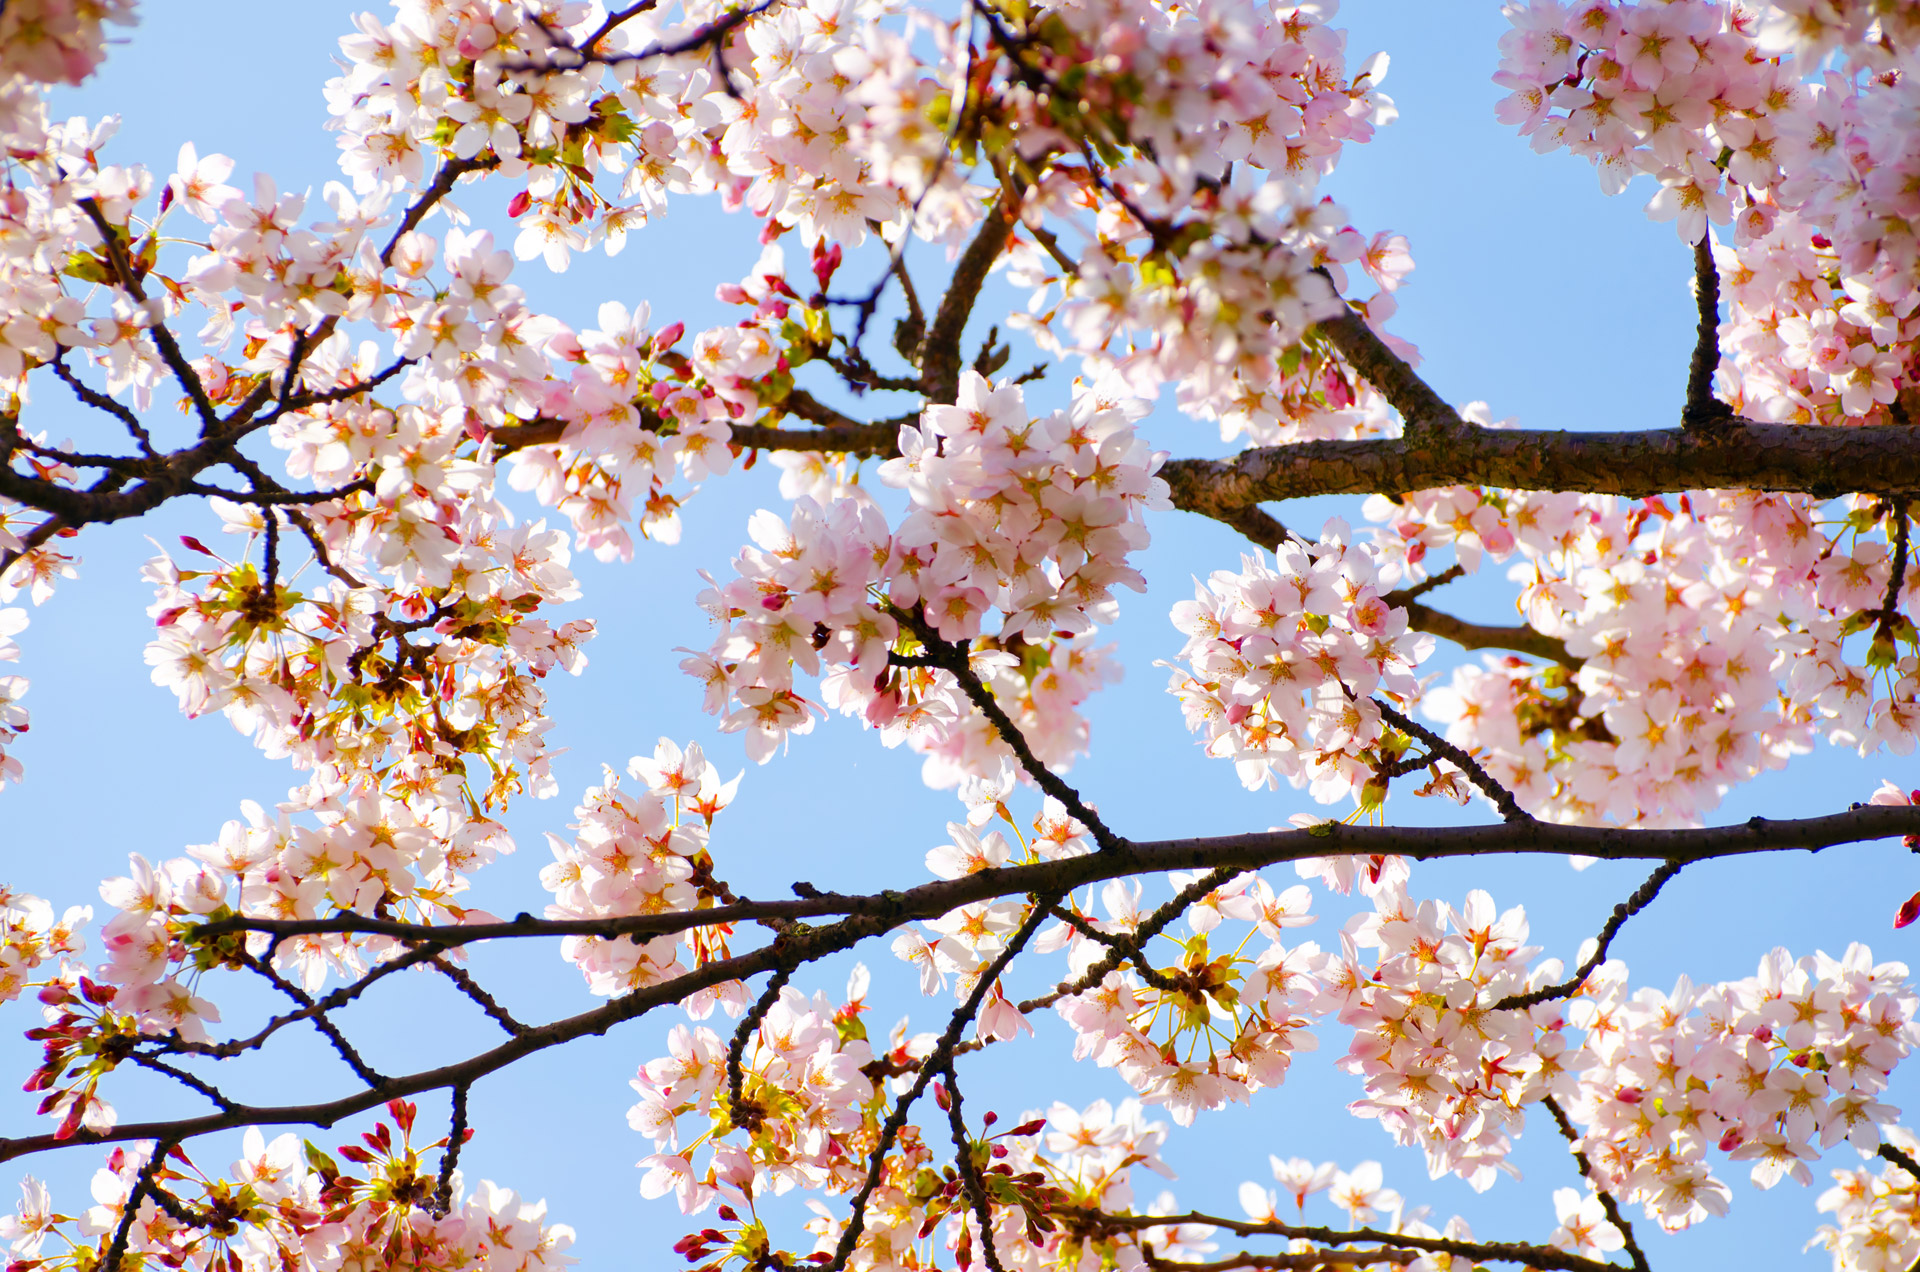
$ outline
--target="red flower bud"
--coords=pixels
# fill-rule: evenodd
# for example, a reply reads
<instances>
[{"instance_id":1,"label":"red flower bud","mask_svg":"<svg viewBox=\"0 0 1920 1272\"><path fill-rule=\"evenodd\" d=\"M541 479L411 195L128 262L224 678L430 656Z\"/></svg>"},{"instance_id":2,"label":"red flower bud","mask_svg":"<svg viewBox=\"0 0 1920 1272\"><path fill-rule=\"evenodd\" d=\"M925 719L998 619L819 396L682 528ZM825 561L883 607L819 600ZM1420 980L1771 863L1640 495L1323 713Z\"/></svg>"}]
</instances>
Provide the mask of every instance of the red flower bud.
<instances>
[{"instance_id":1,"label":"red flower bud","mask_svg":"<svg viewBox=\"0 0 1920 1272\"><path fill-rule=\"evenodd\" d=\"M1917 892L1899 906L1893 925L1895 929L1903 928L1913 923L1920 915L1920 892Z\"/></svg>"}]
</instances>

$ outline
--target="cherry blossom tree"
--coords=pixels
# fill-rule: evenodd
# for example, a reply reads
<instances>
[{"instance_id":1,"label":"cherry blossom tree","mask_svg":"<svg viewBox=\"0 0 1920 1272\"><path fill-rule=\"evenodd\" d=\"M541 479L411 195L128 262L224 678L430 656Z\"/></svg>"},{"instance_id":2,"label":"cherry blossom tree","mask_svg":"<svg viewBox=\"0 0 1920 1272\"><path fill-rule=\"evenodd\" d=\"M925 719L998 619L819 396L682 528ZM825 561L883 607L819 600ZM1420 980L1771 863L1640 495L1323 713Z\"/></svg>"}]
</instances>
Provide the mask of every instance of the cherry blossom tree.
<instances>
[{"instance_id":1,"label":"cherry blossom tree","mask_svg":"<svg viewBox=\"0 0 1920 1272\"><path fill-rule=\"evenodd\" d=\"M26 1082L48 1124L0 1141L0 1158L104 1157L85 1210L31 1179L0 1231L16 1268L552 1268L571 1263L566 1215L460 1171L472 1089L534 1056L647 1018L665 1042L634 1057L638 1191L685 1218L674 1252L699 1269L1650 1268L1662 1232L1729 1220L1730 1179L1827 1184L1813 1241L1849 1270L1920 1262L1920 1143L1885 1097L1920 1028L1910 971L1867 950L1752 950L1753 976L1652 988L1610 949L1675 876L1702 862L1920 836L1920 796L1894 783L1835 795L1822 816L1712 824L1725 795L1819 746L1907 756L1920 729L1911 503L1920 495L1920 5L1900 0L1526 0L1499 44L1500 120L1535 147L1590 159L1607 194L1646 176L1692 264L1699 330L1670 426L1576 433L1528 430L1441 397L1391 323L1414 248L1333 203L1339 159L1394 119L1382 58L1352 59L1333 3L982 0L922 9L880 0L605 5L574 0L408 0L357 18L326 91L341 167L316 200L191 146L154 169L115 154L112 121L51 120L46 94L94 75L132 0L10 0L0 7L0 660L33 664L27 614L76 574L75 542L179 504L207 526L149 561L152 677L189 717L220 714L300 783L188 844L141 844L91 908L0 890L0 991L43 1054ZM725 781L696 739L665 740L580 794L525 909L509 919L464 902L475 874L514 848L506 808L559 794L546 678L583 671L595 629L571 565L672 550L704 487L766 459L783 498L680 602L711 617L711 642L666 669L763 768ZM912 861L859 894L735 874L725 812L832 715L921 756L925 783L958 797L948 825L894 827ZM1102 634L1151 582L1170 611L1161 669L1195 742L1250 789L1295 790L1325 811L1209 838L1134 839L1072 775L1096 742L1087 703L1122 670ZM1170 1134L1272 1094L1321 1045L1364 1092L1350 1112L1474 1189L1537 1188L1530 1228L1480 1235L1363 1156L1323 1163L1281 1152L1232 1199L1178 1199L1153 1180ZM734 319L707 329L613 298L580 330L535 307L522 283L622 248L670 203L702 195L756 226L765 251L746 277L714 280ZM1430 897L1419 862L1521 854L1646 863L1645 881L1564 961L1486 889ZM405 971L465 1000L501 1037L459 1061L396 1075L371 1065L341 1016L394 990ZM1000 1115L965 1095L978 1055L1049 1049L1048 1021L1133 1094ZM598 1005L533 1021L471 970L481 948L559 951ZM225 1075L313 1030L354 1077L348 1088L243 1100ZM1247 541L1176 599L1138 563L1156 526L1208 517ZM63 779L35 768L21 675L0 676L0 784ZM1521 622L1493 627L1440 609L1446 587L1501 566ZM203 1112L149 1118L115 1094L136 1071L177 1084ZM1502 1181L1525 1133L1568 1145L1564 1180ZM883 1036L871 970L910 967L925 998ZM1326 494L1365 497L1309 536L1268 509ZM55 438L39 420L64 396L88 409L86 435ZM1400 816L1436 796L1473 810L1443 827ZM462 209L499 205L517 229L499 240ZM1024 304L991 314L982 298L996 273ZM356 1117L368 1130L330 1150L317 1130ZM217 1132L244 1132L235 1163L201 1150ZM1883 906L1896 928L1920 918L1919 895Z\"/></svg>"}]
</instances>

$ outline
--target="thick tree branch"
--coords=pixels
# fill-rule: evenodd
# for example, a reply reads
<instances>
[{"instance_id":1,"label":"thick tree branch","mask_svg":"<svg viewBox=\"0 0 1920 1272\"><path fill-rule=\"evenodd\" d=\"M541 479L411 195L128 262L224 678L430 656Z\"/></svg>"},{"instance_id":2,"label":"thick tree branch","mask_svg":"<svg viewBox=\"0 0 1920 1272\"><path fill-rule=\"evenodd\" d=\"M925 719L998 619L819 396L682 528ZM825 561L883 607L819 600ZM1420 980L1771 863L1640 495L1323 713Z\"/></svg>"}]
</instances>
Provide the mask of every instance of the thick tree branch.
<instances>
[{"instance_id":1,"label":"thick tree branch","mask_svg":"<svg viewBox=\"0 0 1920 1272\"><path fill-rule=\"evenodd\" d=\"M1231 1272L1235 1269L1296 1269L1300 1272L1321 1272L1325 1269L1368 1266L1385 1263L1408 1264L1424 1256L1425 1251L1391 1246L1371 1249L1349 1249L1325 1248L1275 1255L1262 1255L1244 1250L1222 1259L1204 1262L1194 1262L1166 1259L1148 1250L1142 1252L1146 1265L1155 1272Z\"/></svg>"},{"instance_id":2,"label":"thick tree branch","mask_svg":"<svg viewBox=\"0 0 1920 1272\"><path fill-rule=\"evenodd\" d=\"M1390 855L1430 859L1510 853L1590 856L1604 859L1698 862L1763 852L1825 848L1920 833L1920 807L1864 804L1840 813L1795 820L1754 819L1732 826L1663 830L1573 826L1534 821L1461 827L1380 827L1329 822L1307 828L1199 838L1127 842L1111 851L972 873L953 880L936 880L910 889L862 895L826 893L788 900L740 903L678 913L597 920L537 920L528 914L507 922L461 925L420 925L356 915L284 920L238 917L206 923L193 930L196 943L251 930L279 937L329 933L384 935L446 949L487 940L578 935L657 936L704 926L748 923L770 917L794 920L843 915L883 922L881 930L999 897L1034 892L1061 895L1085 885L1135 875L1199 869L1246 871L1311 857ZM417 950L401 957L426 961L432 952Z\"/></svg>"},{"instance_id":3,"label":"thick tree branch","mask_svg":"<svg viewBox=\"0 0 1920 1272\"><path fill-rule=\"evenodd\" d=\"M529 1029L492 1049L449 1065L398 1077L330 1101L288 1106L235 1105L218 1113L163 1122L123 1124L102 1132L83 1129L65 1140L47 1134L0 1141L0 1161L68 1145L164 1138L173 1141L247 1125L329 1125L397 1098L474 1082L537 1052L610 1029L703 989L823 958L914 919L936 917L964 905L1022 891L1055 900L1084 884L1133 875L1196 868L1239 873L1284 860L1347 854L1391 854L1422 858L1513 852L1571 853L1613 859L1647 858L1690 861L1791 848L1815 850L1836 844L1920 833L1920 808L1862 805L1843 813L1796 821L1753 820L1742 825L1694 830L1635 830L1561 826L1533 821L1474 827L1381 828L1325 823L1309 829L1147 843L1120 842L1107 851L989 871L865 897L822 896L594 923L545 924L547 930L668 932L744 916L847 914L825 928L791 928L765 947L706 965L574 1016ZM530 918L503 924L424 928L349 915L329 920L225 920L202 927L201 934L255 930L282 936L302 932L380 932L428 942L404 958L481 939L536 934L543 925ZM989 968L975 999L1004 966L1004 955ZM1049 899L1034 909L1023 934L1043 918ZM956 1012L948 1045L956 1044L964 1020Z\"/></svg>"},{"instance_id":4,"label":"thick tree branch","mask_svg":"<svg viewBox=\"0 0 1920 1272\"><path fill-rule=\"evenodd\" d=\"M1684 427L1698 429L1732 419L1734 414L1729 406L1714 397L1713 379L1720 360L1718 341L1719 278L1712 251L1712 236L1709 229L1693 247L1697 314L1696 342L1691 356L1682 419Z\"/></svg>"},{"instance_id":5,"label":"thick tree branch","mask_svg":"<svg viewBox=\"0 0 1920 1272\"><path fill-rule=\"evenodd\" d=\"M1402 607L1407 611L1409 628L1431 634L1469 650L1500 649L1522 653L1576 670L1583 666L1583 660L1567 652L1564 641L1544 634L1524 625L1506 626L1484 625L1465 621L1416 601L1408 601ZM1392 605L1391 595L1385 598Z\"/></svg>"},{"instance_id":6,"label":"thick tree branch","mask_svg":"<svg viewBox=\"0 0 1920 1272\"><path fill-rule=\"evenodd\" d=\"M676 1005L698 990L769 971L788 961L811 961L849 947L892 926L872 917L856 916L829 927L781 939L751 953L711 963L673 979L641 989L587 1012L532 1028L490 1050L455 1063L384 1081L379 1090L369 1087L336 1099L295 1106L255 1106L238 1104L220 1113L161 1122L121 1124L105 1131L80 1130L64 1140L50 1134L0 1140L0 1161L66 1146L163 1138L175 1142L211 1132L250 1126L295 1125L330 1126L343 1119L378 1108L391 1099L465 1085L509 1067L532 1054L591 1035L602 1035L617 1025L665 1005Z\"/></svg>"},{"instance_id":7,"label":"thick tree branch","mask_svg":"<svg viewBox=\"0 0 1920 1272\"><path fill-rule=\"evenodd\" d=\"M952 279L928 329L921 350L922 387L929 402L951 404L957 395L962 363L961 343L962 333L990 269L1008 243L1017 215L1017 208L1004 193L989 210L981 226L956 263Z\"/></svg>"},{"instance_id":8,"label":"thick tree branch","mask_svg":"<svg viewBox=\"0 0 1920 1272\"><path fill-rule=\"evenodd\" d=\"M1090 1231L1136 1231L1189 1224L1209 1226L1243 1236L1266 1235L1305 1239L1329 1246L1367 1242L1459 1256L1478 1261L1502 1261L1567 1272L1604 1272L1611 1265L1540 1244L1508 1242L1473 1242L1389 1232L1370 1228L1338 1230L1323 1226L1290 1224L1277 1220L1240 1220L1193 1211L1169 1215L1112 1214L1092 1210L1060 1208L1053 1213L1065 1219L1085 1224Z\"/></svg>"},{"instance_id":9,"label":"thick tree branch","mask_svg":"<svg viewBox=\"0 0 1920 1272\"><path fill-rule=\"evenodd\" d=\"M1315 329L1401 413L1408 433L1424 435L1467 427L1452 406L1424 381L1403 358L1393 352L1361 316L1343 301L1343 313L1318 323Z\"/></svg>"},{"instance_id":10,"label":"thick tree branch","mask_svg":"<svg viewBox=\"0 0 1920 1272\"><path fill-rule=\"evenodd\" d=\"M1160 470L1182 507L1208 515L1261 502L1330 494L1400 494L1455 485L1480 485L1519 490L1580 492L1637 498L1696 489L1721 488L1808 494L1827 499L1859 491L1898 497L1920 496L1920 430L1890 425L1853 428L1767 424L1737 419L1707 433L1680 429L1585 433L1469 427L1417 440L1400 438L1303 442L1251 450L1229 460L1174 459Z\"/></svg>"}]
</instances>

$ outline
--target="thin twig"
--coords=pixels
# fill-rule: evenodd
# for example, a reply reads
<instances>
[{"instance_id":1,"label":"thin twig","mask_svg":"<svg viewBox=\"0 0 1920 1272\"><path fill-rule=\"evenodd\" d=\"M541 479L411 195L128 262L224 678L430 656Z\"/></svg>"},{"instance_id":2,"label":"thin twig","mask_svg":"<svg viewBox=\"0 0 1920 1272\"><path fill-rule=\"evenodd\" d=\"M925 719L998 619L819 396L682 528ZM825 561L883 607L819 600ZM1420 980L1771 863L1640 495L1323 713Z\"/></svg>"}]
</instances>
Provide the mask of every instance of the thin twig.
<instances>
[{"instance_id":1,"label":"thin twig","mask_svg":"<svg viewBox=\"0 0 1920 1272\"><path fill-rule=\"evenodd\" d=\"M516 1019L490 994L480 986L468 972L454 964L443 955L436 955L428 961L509 1034L519 1036L525 1033L528 1027Z\"/></svg>"},{"instance_id":2,"label":"thin twig","mask_svg":"<svg viewBox=\"0 0 1920 1272\"><path fill-rule=\"evenodd\" d=\"M1020 1003L1017 1008L1024 1014L1050 1006L1062 998L1081 993L1098 985L1124 961L1143 961L1142 950L1145 942L1161 932L1201 898L1232 879L1242 871L1223 866L1190 883L1157 909L1131 933L1128 941L1117 943L1099 960L1078 978L1061 984L1045 995Z\"/></svg>"},{"instance_id":3,"label":"thin twig","mask_svg":"<svg viewBox=\"0 0 1920 1272\"><path fill-rule=\"evenodd\" d=\"M922 1096L936 1073L949 1062L963 1030L976 1016L985 997L1005 969L1032 938L1046 914L1047 907L1060 899L1060 894L1038 899L999 955L984 969L965 1003L952 1014L947 1027L931 1053L925 1058L912 1086L896 1100L894 1108L882 1126L878 1142L869 1155L867 1176L851 1202L848 1221L837 1243L834 1256L822 1272L843 1272L864 1228L866 1205L882 1176L886 1157L892 1150L915 1102Z\"/></svg>"},{"instance_id":4,"label":"thin twig","mask_svg":"<svg viewBox=\"0 0 1920 1272\"><path fill-rule=\"evenodd\" d=\"M1551 1000L1569 996L1577 992L1596 968L1606 961L1611 943L1626 922L1650 904L1664 885L1682 870L1688 862L1672 861L1659 866L1625 902L1616 905L1599 933L1593 953L1579 965L1572 976L1561 983L1506 997L1494 1004L1496 1010L1523 1009Z\"/></svg>"},{"instance_id":5,"label":"thin twig","mask_svg":"<svg viewBox=\"0 0 1920 1272\"><path fill-rule=\"evenodd\" d=\"M143 454L150 458L158 457L152 444L150 436L131 408L87 385L77 377L63 360L67 351L64 347L59 349L50 364L56 376L62 379L82 402L114 416L122 422L139 446Z\"/></svg>"},{"instance_id":6,"label":"thin twig","mask_svg":"<svg viewBox=\"0 0 1920 1272\"><path fill-rule=\"evenodd\" d=\"M1030 778L1046 793L1057 800L1090 831L1103 852L1122 847L1126 841L1114 833L1074 789L1037 759L1024 737L992 692L971 668L966 648L941 638L917 607L909 610L893 607L894 616L912 631L937 666L954 676L977 709L988 719Z\"/></svg>"},{"instance_id":7,"label":"thin twig","mask_svg":"<svg viewBox=\"0 0 1920 1272\"><path fill-rule=\"evenodd\" d=\"M955 1152L955 1165L970 1203L979 1230L983 1261L991 1272L1005 1272L994 1243L990 1203L985 1183L972 1156L972 1143L967 1131L962 1108L962 1096L953 1059L950 1055L943 1070L947 1080L948 1112L951 1139Z\"/></svg>"},{"instance_id":8,"label":"thin twig","mask_svg":"<svg viewBox=\"0 0 1920 1272\"><path fill-rule=\"evenodd\" d=\"M461 1150L468 1135L468 1103L470 1084L460 1084L453 1087L451 1094L451 1117L450 1130L439 1171L432 1212L437 1216L444 1217L452 1208L454 1179Z\"/></svg>"},{"instance_id":9,"label":"thin twig","mask_svg":"<svg viewBox=\"0 0 1920 1272\"><path fill-rule=\"evenodd\" d=\"M792 975L793 968L782 966L775 970L762 994L743 1016L731 1040L726 1063L729 1098L729 1115L735 1123L756 1131L763 1113L759 1108L749 1105L744 1096L744 1061L746 1048L768 1013L779 1000Z\"/></svg>"},{"instance_id":10,"label":"thin twig","mask_svg":"<svg viewBox=\"0 0 1920 1272\"><path fill-rule=\"evenodd\" d=\"M1590 1160L1583 1150L1574 1146L1572 1153L1582 1177L1594 1191L1608 1220L1621 1233L1623 1245L1636 1272L1651 1272L1646 1256L1637 1242L1630 1221L1626 1219L1611 1191L1602 1187L1595 1181ZM1580 1137L1560 1104L1550 1095L1541 1099L1557 1128L1570 1145L1577 1145Z\"/></svg>"},{"instance_id":11,"label":"thin twig","mask_svg":"<svg viewBox=\"0 0 1920 1272\"><path fill-rule=\"evenodd\" d=\"M224 1112L229 1112L238 1106L216 1087L195 1075L161 1060L154 1054L135 1051L129 1054L129 1059L137 1065L170 1077L207 1098Z\"/></svg>"},{"instance_id":12,"label":"thin twig","mask_svg":"<svg viewBox=\"0 0 1920 1272\"><path fill-rule=\"evenodd\" d=\"M384 1089L389 1080L368 1065L323 1010L318 1009L314 999L303 990L284 978L266 962L247 955L242 957L246 965L304 1008L314 1008L309 1019L360 1080L373 1090Z\"/></svg>"},{"instance_id":13,"label":"thin twig","mask_svg":"<svg viewBox=\"0 0 1920 1272\"><path fill-rule=\"evenodd\" d=\"M163 1166L165 1157L175 1146L176 1141L162 1141L154 1146L153 1153L139 1169L106 1253L99 1266L105 1272L127 1272L125 1261L131 1238L131 1229L138 1216L141 1203L145 1197L158 1191L156 1177Z\"/></svg>"},{"instance_id":14,"label":"thin twig","mask_svg":"<svg viewBox=\"0 0 1920 1272\"><path fill-rule=\"evenodd\" d=\"M1414 585L1387 593L1381 598L1390 606L1403 607L1436 589L1457 580L1466 574L1463 564L1456 562L1444 570Z\"/></svg>"},{"instance_id":15,"label":"thin twig","mask_svg":"<svg viewBox=\"0 0 1920 1272\"><path fill-rule=\"evenodd\" d=\"M1514 796L1489 775L1482 765L1468 752L1379 699L1374 699L1382 714L1393 725L1418 738L1433 752L1443 757L1462 770L1495 806L1508 823L1532 822L1534 817L1521 808Z\"/></svg>"}]
</instances>

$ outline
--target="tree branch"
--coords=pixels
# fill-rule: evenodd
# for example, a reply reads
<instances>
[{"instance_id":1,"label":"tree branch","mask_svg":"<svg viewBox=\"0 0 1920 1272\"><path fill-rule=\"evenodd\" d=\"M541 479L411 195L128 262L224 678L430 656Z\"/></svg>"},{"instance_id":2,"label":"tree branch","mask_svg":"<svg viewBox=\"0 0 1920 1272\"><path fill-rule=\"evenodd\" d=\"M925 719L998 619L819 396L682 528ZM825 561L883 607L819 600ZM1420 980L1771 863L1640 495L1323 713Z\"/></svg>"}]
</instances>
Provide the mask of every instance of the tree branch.
<instances>
[{"instance_id":1,"label":"tree branch","mask_svg":"<svg viewBox=\"0 0 1920 1272\"><path fill-rule=\"evenodd\" d=\"M953 1058L949 1054L944 1068L947 1084L947 1107L951 1142L955 1151L955 1165L980 1232L982 1258L990 1272L1005 1272L994 1243L990 1200L978 1167L972 1159L972 1147L965 1123L960 1088Z\"/></svg>"},{"instance_id":2,"label":"tree branch","mask_svg":"<svg viewBox=\"0 0 1920 1272\"><path fill-rule=\"evenodd\" d=\"M1644 1252L1637 1242L1631 1223L1625 1217L1612 1193L1594 1181L1590 1159L1577 1145L1579 1137L1560 1104L1550 1095L1541 1099L1560 1132L1568 1141L1581 1176L1594 1191L1608 1220L1622 1235L1623 1245L1636 1272L1651 1272Z\"/></svg>"},{"instance_id":3,"label":"tree branch","mask_svg":"<svg viewBox=\"0 0 1920 1272\"><path fill-rule=\"evenodd\" d=\"M848 1224L841 1234L832 1259L823 1272L844 1272L864 1228L866 1204L882 1177L886 1155L891 1151L913 1107L937 1073L949 1066L966 1025L975 1018L984 999L1003 971L1034 936L1050 905L1065 894L1059 893L1037 899L1020 927L1009 937L1006 947L984 968L963 1006L953 1011L946 1029L930 1054L925 1058L913 1085L897 1099L869 1156L868 1175L851 1202Z\"/></svg>"},{"instance_id":4,"label":"tree branch","mask_svg":"<svg viewBox=\"0 0 1920 1272\"><path fill-rule=\"evenodd\" d=\"M1288 1224L1279 1220L1240 1220L1193 1211L1169 1215L1112 1214L1101 1211L1060 1207L1053 1214L1085 1223L1090 1231L1136 1231L1189 1224L1211 1226L1243 1236L1270 1235L1313 1241L1327 1246L1367 1242L1459 1256L1474 1260L1506 1261L1565 1272L1606 1272L1610 1264L1567 1253L1554 1247L1534 1243L1461 1241L1437 1237L1423 1237L1368 1228L1341 1231L1322 1226Z\"/></svg>"},{"instance_id":5,"label":"tree branch","mask_svg":"<svg viewBox=\"0 0 1920 1272\"><path fill-rule=\"evenodd\" d=\"M1509 626L1482 625L1465 621L1416 601L1406 601L1401 606L1407 612L1409 628L1437 636L1469 650L1502 649L1526 654L1576 670L1582 666L1584 660L1567 652L1564 641L1523 625ZM1390 594L1383 598L1389 604L1395 603Z\"/></svg>"},{"instance_id":6,"label":"tree branch","mask_svg":"<svg viewBox=\"0 0 1920 1272\"><path fill-rule=\"evenodd\" d=\"M1213 516L1214 509L1326 494L1400 494L1455 485L1479 485L1518 490L1579 492L1637 498L1708 487L1809 494L1826 499L1862 491L1896 497L1920 495L1920 431L1891 425L1852 428L1771 424L1735 419L1707 433L1676 429L1617 432L1575 432L1467 427L1416 441L1403 438L1313 441L1254 449L1228 460L1171 460L1158 474L1180 493L1179 506Z\"/></svg>"},{"instance_id":7,"label":"tree branch","mask_svg":"<svg viewBox=\"0 0 1920 1272\"><path fill-rule=\"evenodd\" d=\"M1365 320L1342 299L1343 311L1338 316L1320 321L1314 328L1402 414L1408 435L1452 431L1468 427L1452 406L1422 379L1405 360L1393 352Z\"/></svg>"},{"instance_id":8,"label":"tree branch","mask_svg":"<svg viewBox=\"0 0 1920 1272\"><path fill-rule=\"evenodd\" d=\"M1684 868L1686 862L1667 862L1658 867L1625 902L1616 905L1598 936L1595 950L1566 981L1536 990L1509 996L1494 1004L1495 1010L1524 1009L1545 1001L1569 996L1578 991L1590 974L1606 960L1611 943L1626 922L1652 902L1663 886Z\"/></svg>"},{"instance_id":9,"label":"tree branch","mask_svg":"<svg viewBox=\"0 0 1920 1272\"><path fill-rule=\"evenodd\" d=\"M1714 397L1713 378L1720 360L1718 341L1719 278L1712 251L1712 234L1709 228L1693 247L1697 314L1696 343L1691 355L1682 420L1684 428L1699 429L1735 418L1732 408Z\"/></svg>"},{"instance_id":10,"label":"tree branch","mask_svg":"<svg viewBox=\"0 0 1920 1272\"><path fill-rule=\"evenodd\" d=\"M1920 833L1920 807L1860 804L1845 812L1792 821L1757 818L1731 826L1684 829L1643 829L1573 826L1537 821L1470 826L1382 827L1327 822L1304 828L1212 837L1126 842L1112 851L976 872L907 889L854 896L829 893L788 900L740 903L675 913L592 920L537 920L527 915L508 922L462 925L420 925L356 915L284 920L236 917L198 925L191 934L196 944L237 932L264 932L282 939L296 935L359 933L432 943L440 949L498 939L581 935L658 936L704 926L750 923L768 917L802 920L833 915L883 922L882 931L997 897L1037 892L1058 896L1088 884L1136 875L1195 869L1250 871L1281 862L1337 855L1397 855L1421 860L1507 853L1593 856L1600 859L1698 862L1765 852L1824 848ZM769 971L776 963L764 949L723 964ZM755 971L738 971L718 979L745 978ZM814 941L833 928L822 928L805 937ZM431 956L418 950L402 958Z\"/></svg>"},{"instance_id":11,"label":"tree branch","mask_svg":"<svg viewBox=\"0 0 1920 1272\"><path fill-rule=\"evenodd\" d=\"M994 203L976 234L957 261L951 281L929 327L921 349L922 387L929 402L951 404L956 400L962 364L961 339L966 324L989 271L1009 241L1018 210L1004 192Z\"/></svg>"},{"instance_id":12,"label":"tree branch","mask_svg":"<svg viewBox=\"0 0 1920 1272\"><path fill-rule=\"evenodd\" d=\"M1518 803L1512 793L1498 783L1472 755L1380 699L1374 699L1383 717L1396 727L1418 738L1434 754L1446 759L1462 770L1468 778L1494 805L1509 825L1535 820Z\"/></svg>"},{"instance_id":13,"label":"tree branch","mask_svg":"<svg viewBox=\"0 0 1920 1272\"><path fill-rule=\"evenodd\" d=\"M954 676L977 709L986 716L1003 742L1013 751L1021 767L1044 792L1059 801L1076 819L1088 828L1103 852L1122 846L1126 842L1109 829L1095 811L1066 783L1037 759L1021 733L992 692L972 670L965 647L944 641L919 612L893 608L894 615L921 641L934 665Z\"/></svg>"}]
</instances>

